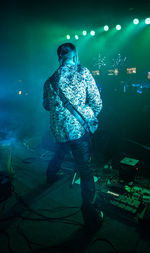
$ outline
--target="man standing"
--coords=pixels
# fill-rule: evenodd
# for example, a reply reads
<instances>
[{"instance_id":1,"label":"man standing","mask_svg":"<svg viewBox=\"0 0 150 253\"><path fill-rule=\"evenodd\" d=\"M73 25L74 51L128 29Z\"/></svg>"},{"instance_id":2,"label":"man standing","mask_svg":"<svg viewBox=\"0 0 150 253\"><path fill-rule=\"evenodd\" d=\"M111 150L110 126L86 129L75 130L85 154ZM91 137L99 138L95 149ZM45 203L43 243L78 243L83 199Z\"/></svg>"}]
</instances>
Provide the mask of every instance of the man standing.
<instances>
[{"instance_id":1,"label":"man standing","mask_svg":"<svg viewBox=\"0 0 150 253\"><path fill-rule=\"evenodd\" d=\"M89 148L91 136L90 131L94 132L98 125L97 117L102 108L102 102L99 91L96 85L95 81L90 72L87 68L80 65L76 48L72 43L64 43L58 47L57 52L60 65L59 69L44 83L43 105L46 110L50 112L50 123L51 131L55 138L58 145L57 151L55 153L54 157L50 160L47 171L47 183L51 183L55 181L66 151L66 148L70 148L76 164L76 169L80 176L81 183L82 205L81 209L86 228L94 231L98 229L103 219L103 214L95 205L95 191L94 178L92 174L92 170L89 164ZM75 110L84 118L86 124L83 125L76 116L68 108L68 103L72 105ZM66 99L64 103L62 97L62 92ZM88 126L86 129L84 125Z\"/></svg>"}]
</instances>

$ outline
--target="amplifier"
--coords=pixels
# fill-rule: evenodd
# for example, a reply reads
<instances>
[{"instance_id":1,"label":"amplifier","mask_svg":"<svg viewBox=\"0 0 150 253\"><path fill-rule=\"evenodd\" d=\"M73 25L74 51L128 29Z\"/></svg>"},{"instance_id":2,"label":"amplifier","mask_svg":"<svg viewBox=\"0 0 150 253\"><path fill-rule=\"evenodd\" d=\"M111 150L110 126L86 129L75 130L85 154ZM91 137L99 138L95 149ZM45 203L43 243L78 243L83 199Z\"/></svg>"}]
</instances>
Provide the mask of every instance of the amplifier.
<instances>
[{"instance_id":1,"label":"amplifier","mask_svg":"<svg viewBox=\"0 0 150 253\"><path fill-rule=\"evenodd\" d=\"M139 164L139 160L134 159L132 158L127 157L123 158L120 162L119 175L119 179L122 180L127 183L128 182L134 181L136 176L138 175L139 170L138 166Z\"/></svg>"}]
</instances>

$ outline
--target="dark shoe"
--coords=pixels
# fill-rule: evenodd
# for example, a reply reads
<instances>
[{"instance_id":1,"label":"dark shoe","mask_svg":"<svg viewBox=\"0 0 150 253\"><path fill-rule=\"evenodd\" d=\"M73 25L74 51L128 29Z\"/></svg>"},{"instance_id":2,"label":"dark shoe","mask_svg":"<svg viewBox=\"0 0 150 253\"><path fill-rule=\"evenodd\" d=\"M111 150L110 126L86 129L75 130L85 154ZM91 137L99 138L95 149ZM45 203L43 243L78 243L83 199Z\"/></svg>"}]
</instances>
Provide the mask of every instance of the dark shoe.
<instances>
[{"instance_id":1,"label":"dark shoe","mask_svg":"<svg viewBox=\"0 0 150 253\"><path fill-rule=\"evenodd\" d=\"M85 230L88 234L92 234L98 231L101 226L103 222L104 218L103 212L99 209L98 208L94 208L94 206L90 207L89 209L85 207L82 206L81 209L85 225Z\"/></svg>"},{"instance_id":2,"label":"dark shoe","mask_svg":"<svg viewBox=\"0 0 150 253\"><path fill-rule=\"evenodd\" d=\"M97 216L98 214L96 222L91 223L87 224L86 229L88 234L92 234L97 232L100 228L102 224L104 219L103 212L101 210L97 210Z\"/></svg>"}]
</instances>

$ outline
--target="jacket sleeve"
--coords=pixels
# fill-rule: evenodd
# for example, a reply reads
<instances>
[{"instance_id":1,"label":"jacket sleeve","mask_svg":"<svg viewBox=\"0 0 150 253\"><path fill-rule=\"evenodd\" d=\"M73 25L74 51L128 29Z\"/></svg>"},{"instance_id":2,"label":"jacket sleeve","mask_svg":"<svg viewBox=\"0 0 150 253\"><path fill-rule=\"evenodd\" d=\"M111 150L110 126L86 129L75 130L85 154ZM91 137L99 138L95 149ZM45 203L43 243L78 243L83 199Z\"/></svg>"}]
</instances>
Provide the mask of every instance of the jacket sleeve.
<instances>
[{"instance_id":1,"label":"jacket sleeve","mask_svg":"<svg viewBox=\"0 0 150 253\"><path fill-rule=\"evenodd\" d=\"M85 75L84 75L86 83L87 83L87 103L91 108L93 111L95 115L95 116L99 116L98 115L102 109L102 101L99 90L94 79L92 75L88 69L85 70Z\"/></svg>"},{"instance_id":2,"label":"jacket sleeve","mask_svg":"<svg viewBox=\"0 0 150 253\"><path fill-rule=\"evenodd\" d=\"M49 111L50 109L50 84L49 79L44 83L43 92L43 106L45 110Z\"/></svg>"}]
</instances>

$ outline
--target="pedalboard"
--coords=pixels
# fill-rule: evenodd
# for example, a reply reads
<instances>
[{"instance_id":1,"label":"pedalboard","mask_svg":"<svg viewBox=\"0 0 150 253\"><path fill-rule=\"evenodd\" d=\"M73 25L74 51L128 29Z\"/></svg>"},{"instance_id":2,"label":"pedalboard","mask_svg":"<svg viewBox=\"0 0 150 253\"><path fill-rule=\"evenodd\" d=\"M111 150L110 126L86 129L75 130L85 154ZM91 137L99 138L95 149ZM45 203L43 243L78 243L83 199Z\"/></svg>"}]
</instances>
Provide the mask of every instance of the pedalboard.
<instances>
[{"instance_id":1,"label":"pedalboard","mask_svg":"<svg viewBox=\"0 0 150 253\"><path fill-rule=\"evenodd\" d=\"M149 219L150 215L150 190L130 183L128 185L123 183L123 184L119 182L119 179L111 180L110 179L99 185L101 185L99 193L99 202L104 209L102 210L105 212L114 216L112 217L117 217L123 218L136 224L142 220Z\"/></svg>"}]
</instances>

